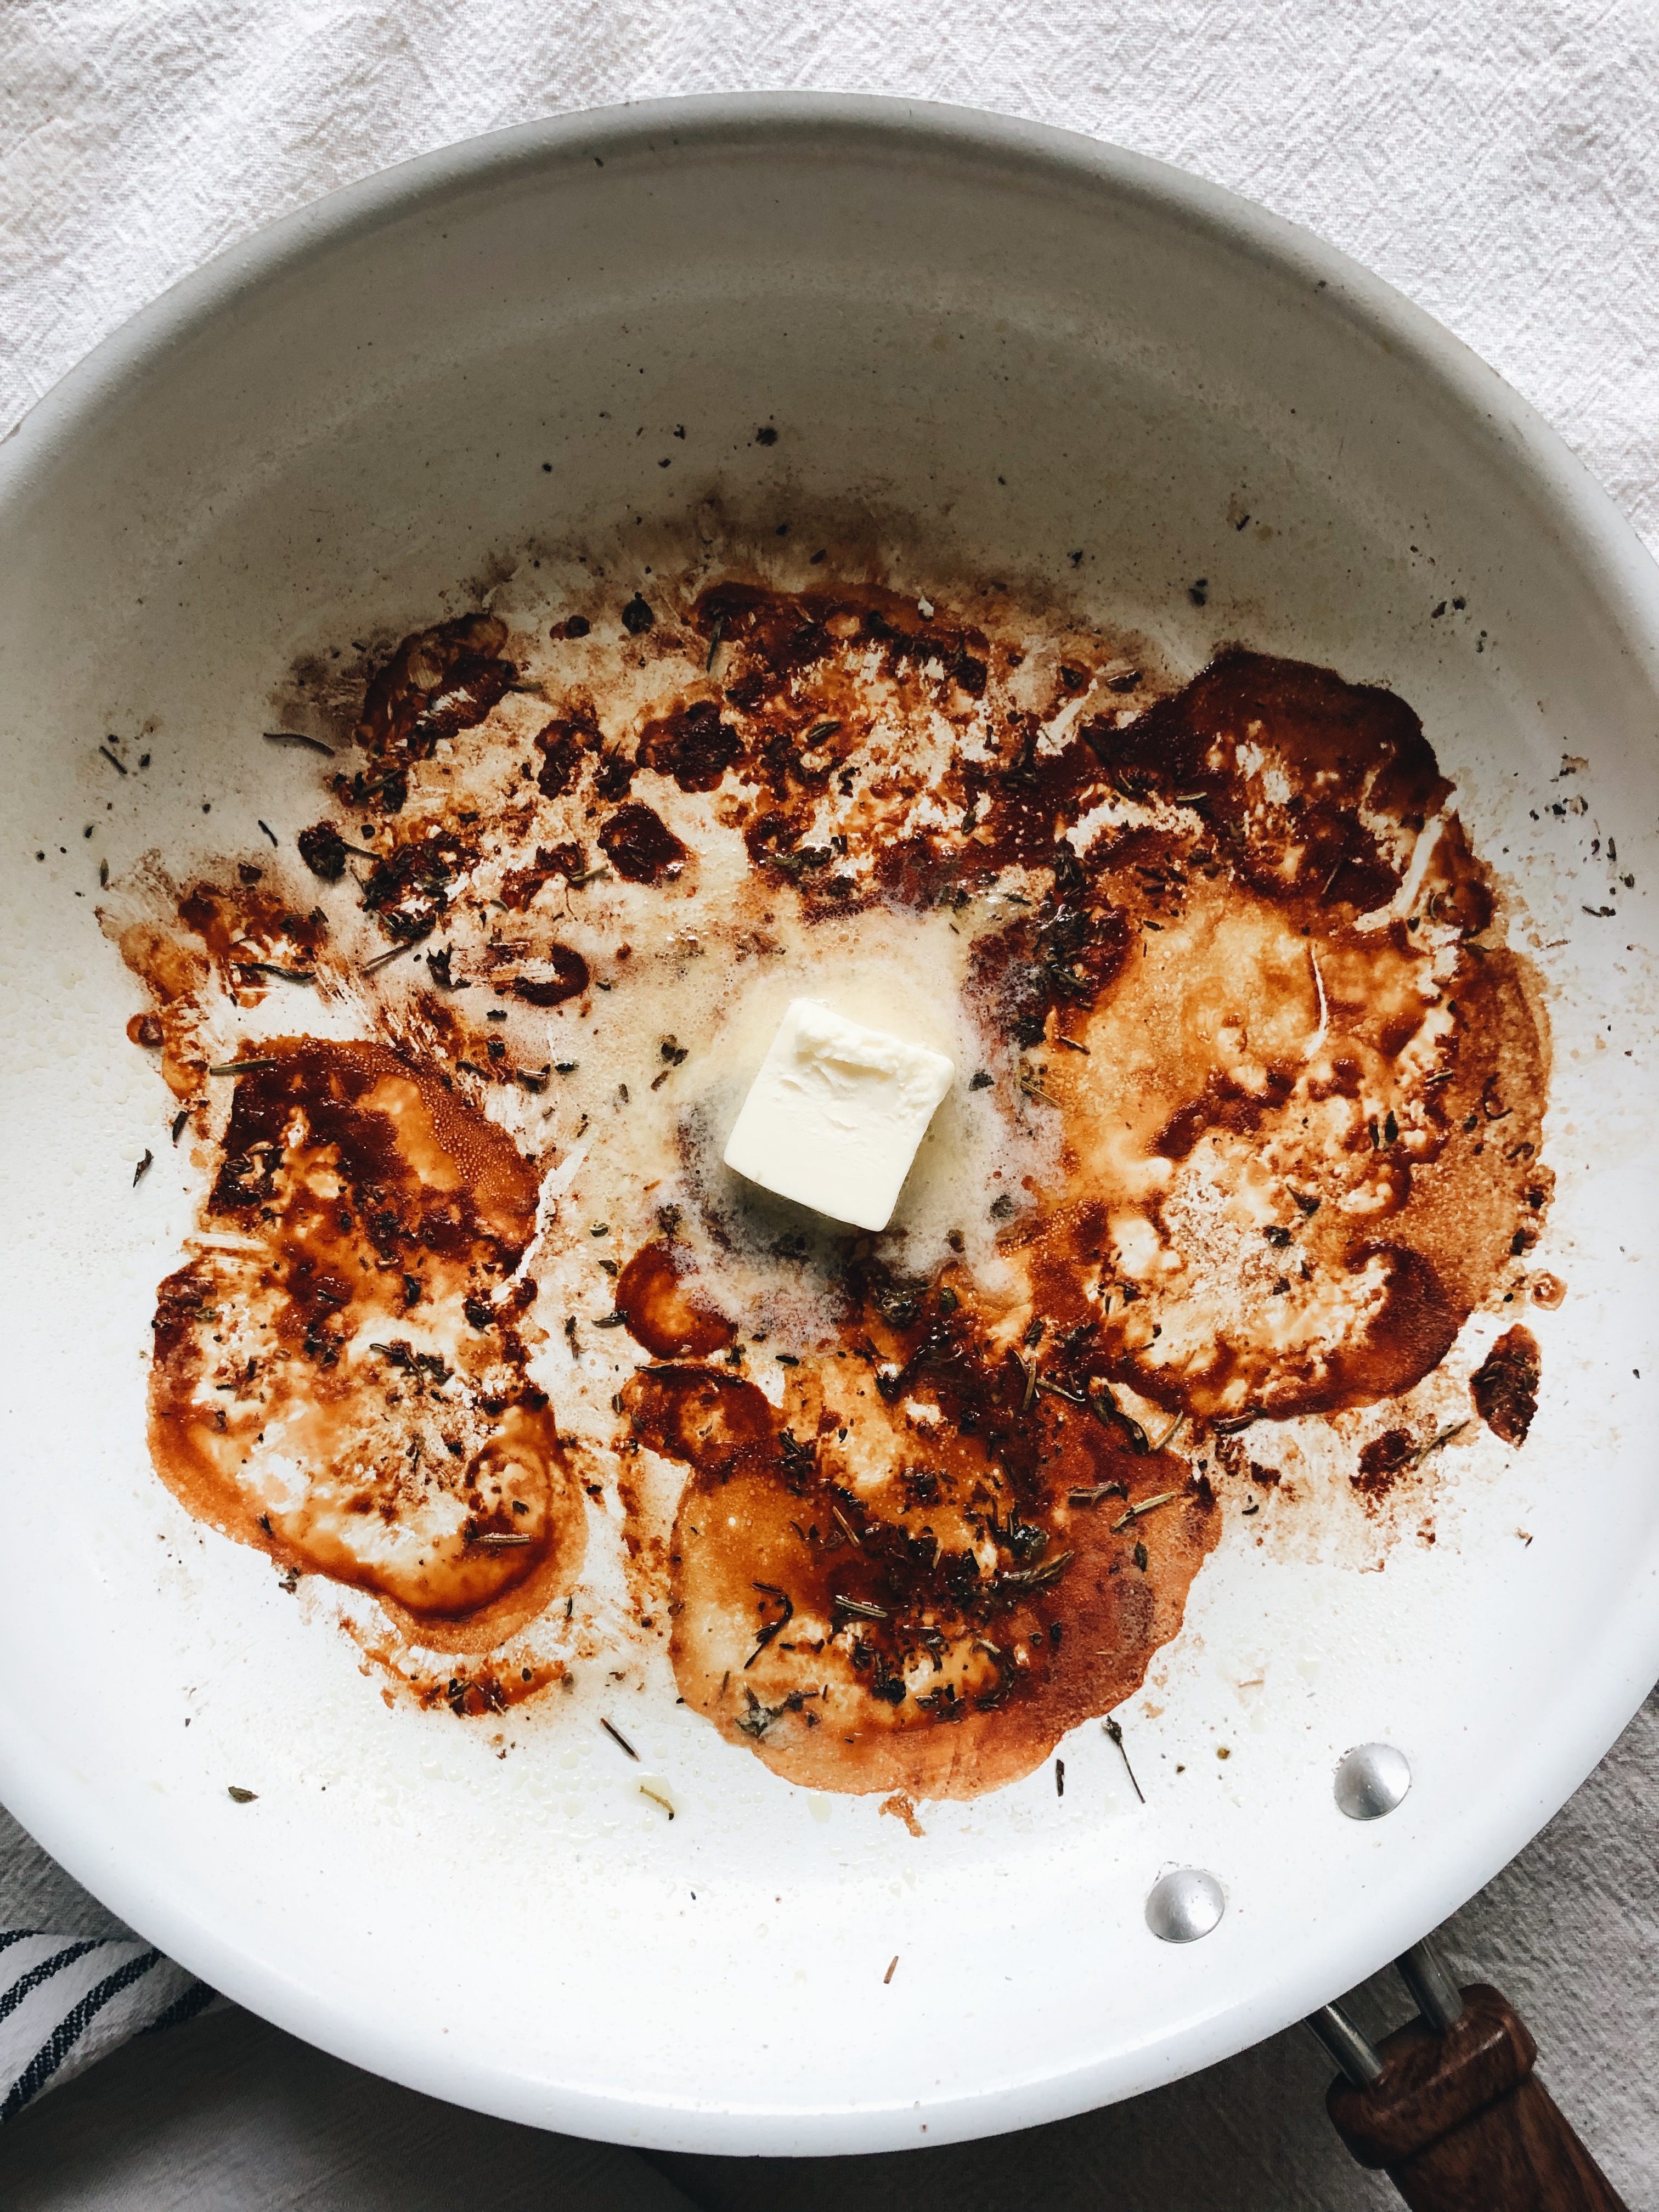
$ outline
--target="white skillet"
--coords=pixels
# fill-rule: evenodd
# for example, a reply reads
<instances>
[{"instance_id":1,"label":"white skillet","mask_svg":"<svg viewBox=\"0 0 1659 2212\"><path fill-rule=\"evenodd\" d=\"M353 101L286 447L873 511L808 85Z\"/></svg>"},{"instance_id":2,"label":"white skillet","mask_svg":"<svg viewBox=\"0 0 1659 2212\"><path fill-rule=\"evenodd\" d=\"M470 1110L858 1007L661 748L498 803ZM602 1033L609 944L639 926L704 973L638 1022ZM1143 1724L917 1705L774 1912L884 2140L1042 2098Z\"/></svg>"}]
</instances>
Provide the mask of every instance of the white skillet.
<instances>
[{"instance_id":1,"label":"white skillet","mask_svg":"<svg viewBox=\"0 0 1659 2212\"><path fill-rule=\"evenodd\" d=\"M946 110L848 98L669 102L510 131L406 166L283 222L175 289L96 351L0 449L0 745L3 745L3 1461L0 1499L0 1796L80 1879L149 1936L240 2002L354 2061L452 2100L578 2133L703 2150L876 2150L1026 2124L1141 2090L1260 2039L1376 1968L1485 1882L1577 1785L1659 1674L1651 876L1659 864L1659 577L1556 436L1446 333L1334 252L1209 185L1078 137ZM142 1363L155 1283L173 1265L193 1197L153 1069L120 1036L137 997L94 923L97 860L251 843L262 814L289 837L305 817L285 761L257 742L269 691L299 650L442 611L443 595L532 536L690 514L710 491L756 514L781 490L903 512L954 562L1042 579L1090 610L1144 624L1187 667L1230 635L1394 685L1421 714L1479 844L1513 872L1517 939L1540 948L1557 1049L1547 1152L1559 1183L1540 1263L1569 1285L1559 1311L1528 1316L1544 1346L1543 1401L1528 1445L1462 1453L1437 1504L1437 1543L1403 1542L1370 1574L1228 1541L1201 1574L1182 1637L1121 1717L1146 1805L1097 1725L1068 1741L1063 1800L1048 1768L1000 1796L924 1812L921 1842L867 1800L808 1801L671 1705L635 1697L628 1730L682 1804L670 1827L587 1717L504 1763L449 1717L387 1711L325 1613L279 1591L265 1562L191 1523L148 1468ZM1371 1740L1404 1753L1413 1787L1387 1820L1346 1820L1332 1796L1340 1756ZM1208 1869L1226 1911L1201 1942L1156 1941L1144 1906L1170 1868ZM121 779L96 748L149 722L152 770ZM689 428L664 471L653 428Z\"/></svg>"}]
</instances>

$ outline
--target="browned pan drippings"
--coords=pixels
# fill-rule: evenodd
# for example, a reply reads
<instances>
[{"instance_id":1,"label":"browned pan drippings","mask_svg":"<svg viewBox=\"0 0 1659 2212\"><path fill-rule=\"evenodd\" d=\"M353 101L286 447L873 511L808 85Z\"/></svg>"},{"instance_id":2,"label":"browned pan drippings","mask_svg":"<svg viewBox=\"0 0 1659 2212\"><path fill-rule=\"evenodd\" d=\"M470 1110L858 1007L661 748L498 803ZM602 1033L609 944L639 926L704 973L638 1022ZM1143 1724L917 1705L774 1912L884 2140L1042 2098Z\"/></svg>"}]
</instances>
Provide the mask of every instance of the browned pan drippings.
<instances>
[{"instance_id":1,"label":"browned pan drippings","mask_svg":"<svg viewBox=\"0 0 1659 2212\"><path fill-rule=\"evenodd\" d=\"M300 852L203 866L182 892L152 866L106 919L152 1004L137 1024L211 1156L191 1254L161 1290L151 1404L155 1465L191 1510L289 1568L370 1590L411 1648L495 1652L581 1585L590 1512L613 1500L641 1649L665 1641L685 1702L781 1773L817 1787L969 1796L1029 1771L1068 1728L1136 1690L1222 1530L1227 1486L1271 1485L1271 1423L1335 1422L1355 1498L1373 1506L1448 1441L1430 1401L1473 1314L1498 1305L1540 1231L1552 1180L1539 1159L1548 1060L1535 988L1415 715L1395 696L1304 665L1229 650L1182 690L1154 682L1132 642L1081 632L988 590L973 615L868 587L659 577L621 619L597 582L578 614L515 605L406 638L370 674L351 724L360 751L317 799ZM798 970L817 992L915 957L952 1024L960 1078L890 1234L859 1237L759 1199L720 1166L744 1005ZM1461 1401L1510 1445L1522 1443L1540 1384L1536 1346L1511 1328ZM552 1644L514 1680L557 1680Z\"/></svg>"},{"instance_id":2,"label":"browned pan drippings","mask_svg":"<svg viewBox=\"0 0 1659 2212\"><path fill-rule=\"evenodd\" d=\"M227 1531L263 1541L280 1562L373 1590L400 1626L425 1637L436 1623L464 1620L496 1642L568 1586L581 1562L585 1527L544 1395L528 1381L521 1324L529 1282L511 1280L534 1229L536 1174L500 1131L453 1097L431 1070L408 1066L381 1045L290 1040L238 1079L219 1169L191 1259L160 1288L151 1397L151 1443L159 1468L186 1504Z\"/></svg>"}]
</instances>

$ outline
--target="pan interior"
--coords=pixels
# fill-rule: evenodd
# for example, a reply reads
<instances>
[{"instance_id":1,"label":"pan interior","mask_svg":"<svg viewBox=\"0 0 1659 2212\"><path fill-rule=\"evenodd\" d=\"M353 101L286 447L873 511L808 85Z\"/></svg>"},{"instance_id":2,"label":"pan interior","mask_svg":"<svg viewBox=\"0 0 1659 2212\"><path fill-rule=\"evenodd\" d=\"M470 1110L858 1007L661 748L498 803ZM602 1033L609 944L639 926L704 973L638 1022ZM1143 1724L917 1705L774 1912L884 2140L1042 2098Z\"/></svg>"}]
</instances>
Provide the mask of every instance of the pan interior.
<instances>
[{"instance_id":1,"label":"pan interior","mask_svg":"<svg viewBox=\"0 0 1659 2212\"><path fill-rule=\"evenodd\" d=\"M1659 1667L1643 1599L1658 1540L1648 1410L1654 1165L1645 1086L1654 991L1646 901L1656 807L1653 586L1644 562L1544 431L1452 344L1334 256L1179 178L1044 133L852 102L665 110L516 132L380 181L198 278L116 340L33 416L4 454L0 707L13 836L4 874L6 1476L0 1482L0 1644L21 1695L0 1720L0 1787L40 1838L115 1909L235 1996L352 2058L441 2094L572 2131L696 2148L871 2150L1024 2124L1130 2093L1237 2049L1357 1979L1459 1903L1536 1828L1600 1755ZM1558 1179L1547 1243L1530 1258L1567 1285L1560 1308L1527 1316L1544 1349L1539 1416L1521 1452L1485 1437L1440 1482L1432 1521L1361 1552L1316 1500L1216 1551L1194 1585L1184 1629L1121 1717L1144 1805L1116 1746L1093 1723L1066 1741L1063 1798L1048 1766L1001 1791L900 1819L777 1780L659 1693L610 1713L641 1757L558 1715L509 1759L444 1712L391 1711L316 1598L192 1522L155 1480L143 1441L148 1324L199 1194L167 1142L171 1103L120 1031L139 1000L98 927L99 873L294 836L307 817L261 732L294 664L469 610L537 560L606 562L625 595L674 547L835 514L872 565L995 580L1145 637L1178 678L1234 640L1390 686L1419 712L1477 845L1506 874L1511 933L1544 975L1555 1060L1544 1155ZM1228 1907L1217 1933L1184 1948L1152 1940L1142 1906L1162 1872L1191 1865L1218 1876ZM1407 1753L1413 1787L1386 1821L1344 1820L1331 1792L1341 1754L1378 1740ZM638 1784L671 1780L672 1826Z\"/></svg>"}]
</instances>

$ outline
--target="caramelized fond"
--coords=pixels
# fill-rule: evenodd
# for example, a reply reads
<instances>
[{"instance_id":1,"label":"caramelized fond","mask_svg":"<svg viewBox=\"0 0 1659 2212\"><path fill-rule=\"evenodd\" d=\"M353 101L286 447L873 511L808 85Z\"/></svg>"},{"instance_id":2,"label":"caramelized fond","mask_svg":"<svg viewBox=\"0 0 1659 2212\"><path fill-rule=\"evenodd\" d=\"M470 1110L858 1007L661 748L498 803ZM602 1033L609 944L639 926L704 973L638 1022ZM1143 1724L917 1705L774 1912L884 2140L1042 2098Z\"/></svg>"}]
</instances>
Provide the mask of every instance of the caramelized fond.
<instances>
[{"instance_id":1,"label":"caramelized fond","mask_svg":"<svg viewBox=\"0 0 1659 2212\"><path fill-rule=\"evenodd\" d=\"M1046 634L1018 608L981 624L869 587L787 591L726 579L659 592L650 635L472 616L403 641L369 678L353 733L367 756L301 843L307 860L209 872L181 892L152 868L110 925L152 1000L144 1030L215 1162L188 1260L161 1288L150 1414L156 1468L191 1510L289 1567L372 1591L400 1637L438 1650L491 1652L579 1585L591 1498L615 1498L638 1620L664 1634L685 1702L781 1773L817 1787L968 1796L1026 1771L1078 1721L1122 1702L1176 1632L1250 1425L1395 1407L1351 1472L1368 1498L1421 1464L1426 1417L1411 1401L1537 1239L1551 1187L1539 1158L1547 1056L1529 971L1502 943L1490 873L1471 852L1417 718L1392 694L1237 650L1164 696L1111 640ZM833 997L837 963L927 927L956 968L939 981L971 1054L944 1122L967 1164L929 1170L961 1226L845 1237L744 1190L717 1163L723 1042L750 977L805 959ZM1474 1381L1473 1407L1506 1443L1522 1442L1539 1387L1536 1344L1512 1328ZM249 1035L305 988L328 1035ZM537 1201L550 1170L596 1198ZM240 1064L226 1117L211 1066Z\"/></svg>"}]
</instances>

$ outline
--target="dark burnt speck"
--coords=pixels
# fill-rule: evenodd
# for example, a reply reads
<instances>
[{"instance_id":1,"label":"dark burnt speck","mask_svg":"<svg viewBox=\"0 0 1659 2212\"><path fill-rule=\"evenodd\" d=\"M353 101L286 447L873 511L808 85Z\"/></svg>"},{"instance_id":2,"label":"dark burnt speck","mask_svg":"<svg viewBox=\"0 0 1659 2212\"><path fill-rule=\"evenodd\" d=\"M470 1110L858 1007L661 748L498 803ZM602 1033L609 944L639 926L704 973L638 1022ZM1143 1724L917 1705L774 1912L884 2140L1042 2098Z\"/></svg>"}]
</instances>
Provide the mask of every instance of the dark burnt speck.
<instances>
[{"instance_id":1,"label":"dark burnt speck","mask_svg":"<svg viewBox=\"0 0 1659 2212\"><path fill-rule=\"evenodd\" d=\"M324 820L300 831L296 842L301 858L311 872L327 883L340 881L345 872L347 856L345 844L337 826Z\"/></svg>"},{"instance_id":2,"label":"dark burnt speck","mask_svg":"<svg viewBox=\"0 0 1659 2212\"><path fill-rule=\"evenodd\" d=\"M635 800L621 806L603 823L598 841L617 872L632 882L654 884L684 866L690 857L689 850L649 806Z\"/></svg>"},{"instance_id":3,"label":"dark burnt speck","mask_svg":"<svg viewBox=\"0 0 1659 2212\"><path fill-rule=\"evenodd\" d=\"M1531 1331L1518 1323L1502 1334L1470 1380L1470 1392L1479 1414L1495 1435L1516 1448L1526 1441L1535 1413L1541 1370L1540 1346Z\"/></svg>"}]
</instances>

